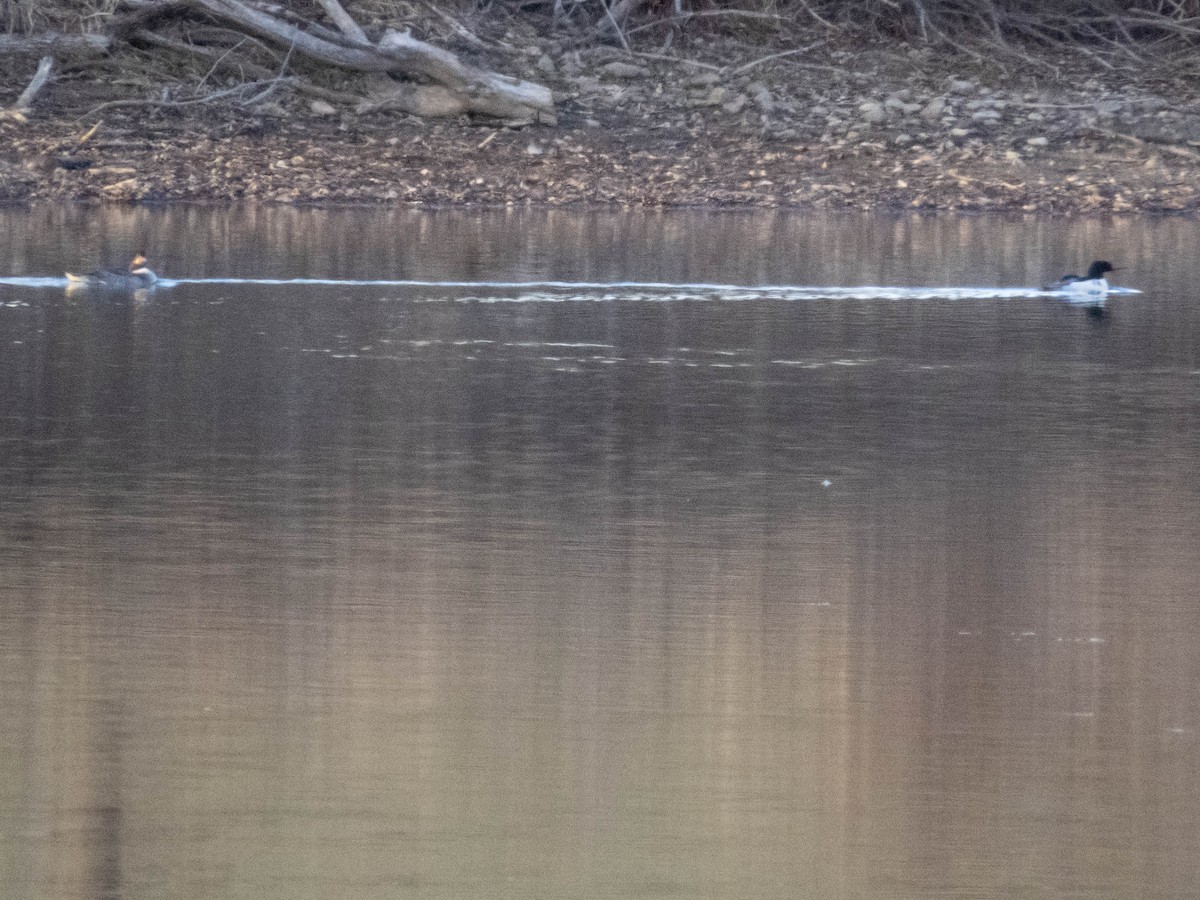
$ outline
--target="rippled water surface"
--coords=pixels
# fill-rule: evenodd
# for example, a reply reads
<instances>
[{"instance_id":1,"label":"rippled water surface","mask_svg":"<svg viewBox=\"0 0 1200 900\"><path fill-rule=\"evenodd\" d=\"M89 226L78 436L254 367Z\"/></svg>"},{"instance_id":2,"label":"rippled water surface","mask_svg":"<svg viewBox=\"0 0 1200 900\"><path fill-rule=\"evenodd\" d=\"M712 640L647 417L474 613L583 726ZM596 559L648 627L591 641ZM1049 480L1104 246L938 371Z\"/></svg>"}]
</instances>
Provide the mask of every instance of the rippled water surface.
<instances>
[{"instance_id":1,"label":"rippled water surface","mask_svg":"<svg viewBox=\"0 0 1200 900\"><path fill-rule=\"evenodd\" d=\"M1195 222L696 214L45 209L0 212L0 880L6 896L48 898L1182 898L1200 885L1200 270ZM175 283L146 296L63 296L60 272L120 262L140 248ZM1103 315L1025 290L1098 257L1112 259L1141 294L1110 298Z\"/></svg>"}]
</instances>

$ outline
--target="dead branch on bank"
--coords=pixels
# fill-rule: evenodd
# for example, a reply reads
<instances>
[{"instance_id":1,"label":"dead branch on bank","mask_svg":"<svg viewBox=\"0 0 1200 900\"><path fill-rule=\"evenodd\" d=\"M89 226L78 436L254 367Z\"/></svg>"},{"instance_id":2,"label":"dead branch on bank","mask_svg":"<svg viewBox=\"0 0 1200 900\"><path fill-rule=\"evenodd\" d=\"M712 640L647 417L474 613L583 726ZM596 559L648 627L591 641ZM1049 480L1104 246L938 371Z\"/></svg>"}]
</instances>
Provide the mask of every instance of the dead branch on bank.
<instances>
[{"instance_id":1,"label":"dead branch on bank","mask_svg":"<svg viewBox=\"0 0 1200 900\"><path fill-rule=\"evenodd\" d=\"M406 76L436 83L442 95L453 98L454 102L437 106L445 114L467 113L495 118L511 125L556 122L552 92L542 85L506 76L465 63L452 53L404 33L389 29L377 42L371 43L364 32L335 0L323 0L322 5L344 32L340 35L315 23L295 24L238 0L186 0L185 6L274 43L326 65L359 72ZM424 84L399 89L401 95L418 96ZM431 114L418 102L409 110L418 114Z\"/></svg>"},{"instance_id":2,"label":"dead branch on bank","mask_svg":"<svg viewBox=\"0 0 1200 900\"><path fill-rule=\"evenodd\" d=\"M93 56L108 53L112 45L112 39L106 35L90 34L65 34L54 31L31 35L0 34L0 56L36 55L40 56L49 55Z\"/></svg>"},{"instance_id":3,"label":"dead branch on bank","mask_svg":"<svg viewBox=\"0 0 1200 900\"><path fill-rule=\"evenodd\" d=\"M29 84L11 107L6 110L0 110L0 118L6 118L24 123L37 95L49 80L55 59L51 56L45 56L40 60L36 71Z\"/></svg>"},{"instance_id":4,"label":"dead branch on bank","mask_svg":"<svg viewBox=\"0 0 1200 900\"><path fill-rule=\"evenodd\" d=\"M450 51L393 28L373 37L348 13L339 0L314 0L334 29L306 18L286 6L258 0L119 0L123 11L110 16L105 34L0 36L0 53L56 52L63 47L92 54L108 52L119 42L165 49L197 59L209 59L211 67L198 89L216 69L253 82L259 88L272 77L278 85L327 100L351 100L362 110L386 107L399 108L416 115L473 115L511 125L556 124L553 93L543 85L511 77L468 63ZM364 97L317 87L298 73L269 76L261 62L265 54L255 47L272 46L328 68L370 75L371 96L364 106ZM235 88L164 104L170 106L233 97L245 104L249 92ZM215 25L236 34L236 40L207 41L203 35Z\"/></svg>"}]
</instances>

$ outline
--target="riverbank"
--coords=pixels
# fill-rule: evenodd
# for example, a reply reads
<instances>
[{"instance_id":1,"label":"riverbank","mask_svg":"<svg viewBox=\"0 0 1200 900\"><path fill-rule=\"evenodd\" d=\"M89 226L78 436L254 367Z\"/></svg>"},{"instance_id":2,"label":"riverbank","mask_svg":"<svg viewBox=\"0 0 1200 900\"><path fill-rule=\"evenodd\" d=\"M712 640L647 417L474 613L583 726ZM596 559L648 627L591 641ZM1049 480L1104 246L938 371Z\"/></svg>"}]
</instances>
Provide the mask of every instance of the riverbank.
<instances>
[{"instance_id":1,"label":"riverbank","mask_svg":"<svg viewBox=\"0 0 1200 900\"><path fill-rule=\"evenodd\" d=\"M580 52L528 34L521 53L497 69L541 81L556 91L559 124L510 130L464 119L441 121L276 93L251 107L155 100L102 79L61 78L47 88L27 122L0 121L0 202L222 202L246 200L301 204L567 204L996 210L1063 213L1192 212L1200 207L1195 175L1200 161L1200 91L1185 78L1171 79L1104 67L1086 57L1041 60L1042 65L987 64L923 47L863 45L840 47L818 38L810 52L771 60L740 42L718 41L687 59L657 59L604 46ZM0 82L1 95L15 98L29 72L10 59Z\"/></svg>"}]
</instances>

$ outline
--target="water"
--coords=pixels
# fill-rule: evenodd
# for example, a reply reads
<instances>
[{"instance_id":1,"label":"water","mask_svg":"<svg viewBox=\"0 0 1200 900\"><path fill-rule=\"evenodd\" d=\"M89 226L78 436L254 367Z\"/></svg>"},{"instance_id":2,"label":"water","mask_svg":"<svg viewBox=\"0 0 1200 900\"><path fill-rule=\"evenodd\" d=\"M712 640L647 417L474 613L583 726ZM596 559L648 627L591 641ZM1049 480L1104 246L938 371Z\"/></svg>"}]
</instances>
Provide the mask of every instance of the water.
<instances>
[{"instance_id":1,"label":"water","mask_svg":"<svg viewBox=\"0 0 1200 900\"><path fill-rule=\"evenodd\" d=\"M0 284L0 881L11 896L49 898L1190 897L1200 881L1200 318L1194 222L700 214L42 208L0 212L0 274L24 280L120 261L138 248L178 283L147 298L73 298L33 282ZM1144 294L1111 298L1103 317L1023 290L1101 256ZM203 282L227 278L425 281L424 285ZM700 288L715 285L849 288L810 293Z\"/></svg>"}]
</instances>

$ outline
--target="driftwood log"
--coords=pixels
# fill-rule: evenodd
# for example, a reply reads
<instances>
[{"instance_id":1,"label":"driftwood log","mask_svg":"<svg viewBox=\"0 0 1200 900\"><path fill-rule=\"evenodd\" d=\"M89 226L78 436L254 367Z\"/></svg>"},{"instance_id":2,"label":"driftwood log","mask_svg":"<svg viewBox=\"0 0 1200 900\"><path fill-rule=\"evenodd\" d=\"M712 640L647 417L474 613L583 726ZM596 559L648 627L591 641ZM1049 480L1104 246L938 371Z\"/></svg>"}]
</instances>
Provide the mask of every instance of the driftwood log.
<instances>
[{"instance_id":1,"label":"driftwood log","mask_svg":"<svg viewBox=\"0 0 1200 900\"><path fill-rule=\"evenodd\" d=\"M0 34L0 56L34 55L41 56L49 55L74 56L96 55L106 53L111 49L112 39L106 35L92 34L64 34L56 32L46 32L40 34L28 35Z\"/></svg>"},{"instance_id":2,"label":"driftwood log","mask_svg":"<svg viewBox=\"0 0 1200 900\"><path fill-rule=\"evenodd\" d=\"M509 125L556 124L553 93L545 86L495 73L462 61L455 54L401 32L390 30L375 44L335 0L320 0L322 6L341 32L289 16L276 15L272 9L237 0L161 0L157 3L134 2L141 21L193 10L293 52L328 65L359 72L407 76L434 84L396 84L381 95L380 90L366 107L397 106L418 115L450 115L465 113L496 118Z\"/></svg>"},{"instance_id":3,"label":"driftwood log","mask_svg":"<svg viewBox=\"0 0 1200 900\"><path fill-rule=\"evenodd\" d=\"M5 110L0 110L0 118L10 119L24 123L37 95L49 80L54 64L54 57L46 56L40 60L36 71L29 84L11 107Z\"/></svg>"}]
</instances>

